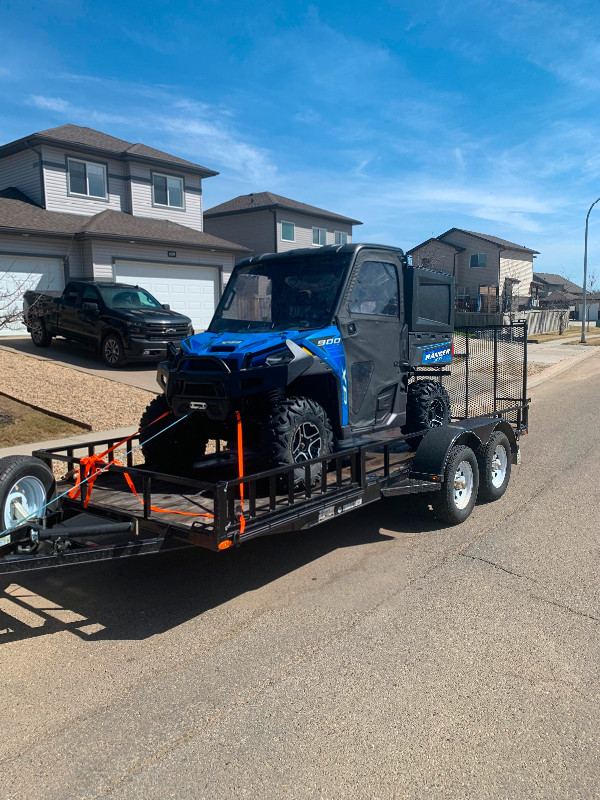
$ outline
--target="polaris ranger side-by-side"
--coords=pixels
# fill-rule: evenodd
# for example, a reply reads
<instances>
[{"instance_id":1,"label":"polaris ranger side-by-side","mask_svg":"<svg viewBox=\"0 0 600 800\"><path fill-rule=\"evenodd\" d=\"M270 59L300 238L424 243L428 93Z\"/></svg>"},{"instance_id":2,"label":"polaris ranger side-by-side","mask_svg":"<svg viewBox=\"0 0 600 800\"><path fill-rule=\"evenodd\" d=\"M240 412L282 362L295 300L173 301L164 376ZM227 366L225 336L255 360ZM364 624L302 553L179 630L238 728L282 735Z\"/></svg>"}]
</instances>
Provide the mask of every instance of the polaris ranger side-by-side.
<instances>
[{"instance_id":1,"label":"polaris ranger side-by-side","mask_svg":"<svg viewBox=\"0 0 600 800\"><path fill-rule=\"evenodd\" d=\"M354 244L259 256L242 261L234 270L208 330L169 348L167 360L159 365L158 380L163 391L143 413L138 433L122 442L104 441L39 450L32 455L0 458L0 573L144 554L193 545L219 551L262 535L309 528L385 497L421 492L440 518L451 525L467 519L477 501L493 501L503 496L520 453L519 438L528 429L526 323L453 329L453 276L408 265L400 249L376 245ZM134 465L135 449L141 448L146 463ZM62 464L67 472L57 484L53 478Z\"/></svg>"}]
</instances>

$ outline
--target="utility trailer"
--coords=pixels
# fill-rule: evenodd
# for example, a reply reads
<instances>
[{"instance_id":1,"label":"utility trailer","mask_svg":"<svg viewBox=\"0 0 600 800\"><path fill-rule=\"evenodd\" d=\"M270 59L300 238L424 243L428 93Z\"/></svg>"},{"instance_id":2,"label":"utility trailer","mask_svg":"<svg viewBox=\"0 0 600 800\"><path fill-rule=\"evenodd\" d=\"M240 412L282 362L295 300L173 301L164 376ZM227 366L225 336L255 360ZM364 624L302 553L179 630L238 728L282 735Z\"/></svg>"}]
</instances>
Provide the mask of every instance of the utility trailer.
<instances>
[{"instance_id":1,"label":"utility trailer","mask_svg":"<svg viewBox=\"0 0 600 800\"><path fill-rule=\"evenodd\" d=\"M502 496L508 487L512 464L520 463L519 438L528 432L526 322L500 326L458 328L454 333L454 358L452 370L430 367L428 374L435 374L448 393L452 406L452 422L403 435L393 430L339 443L335 452L310 460L245 475L241 447L221 450L201 458L192 474L168 474L133 465L138 437L127 442L126 464L114 463L100 470L93 457L113 458L114 440L35 451L32 457L10 457L0 460L0 509L5 529L0 535L0 573L135 556L196 545L217 552L264 535L307 529L386 497L424 493L440 518L450 524L458 524L469 516L477 500L490 502ZM92 458L91 474L98 470L90 494L84 480L76 497L78 471L83 475ZM52 476L61 467L67 475L54 486ZM315 463L322 465L316 485L311 478ZM292 478L299 468L305 470L305 480L300 482Z\"/></svg>"}]
</instances>

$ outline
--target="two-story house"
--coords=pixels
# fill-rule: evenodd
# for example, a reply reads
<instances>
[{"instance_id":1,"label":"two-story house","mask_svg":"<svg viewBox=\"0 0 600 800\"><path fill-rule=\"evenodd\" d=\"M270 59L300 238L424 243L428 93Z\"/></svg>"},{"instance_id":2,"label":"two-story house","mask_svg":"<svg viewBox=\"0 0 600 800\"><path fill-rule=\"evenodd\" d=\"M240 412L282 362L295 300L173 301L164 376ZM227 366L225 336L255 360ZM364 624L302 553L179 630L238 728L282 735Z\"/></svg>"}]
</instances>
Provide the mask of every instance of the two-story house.
<instances>
[{"instance_id":1,"label":"two-story house","mask_svg":"<svg viewBox=\"0 0 600 800\"><path fill-rule=\"evenodd\" d=\"M533 279L533 260L539 251L490 235L453 228L436 238L432 238L407 251L416 266L423 266L455 275L457 305L468 310L495 311L513 307L510 300L520 297L525 305L531 296L531 286Z\"/></svg>"},{"instance_id":2,"label":"two-story house","mask_svg":"<svg viewBox=\"0 0 600 800\"><path fill-rule=\"evenodd\" d=\"M302 203L268 192L243 195L209 209L204 212L205 231L214 235L245 246L254 254L266 252L284 252L292 249L330 244L345 244L352 241L352 227L363 223L357 220Z\"/></svg>"},{"instance_id":3,"label":"two-story house","mask_svg":"<svg viewBox=\"0 0 600 800\"><path fill-rule=\"evenodd\" d=\"M189 315L198 331L206 327L236 259L247 252L244 247L203 232L202 180L219 173L145 145L128 142L95 130L70 124L39 132L0 147L0 297L19 305L25 288L61 290L69 278L87 278L140 284L173 309ZM14 328L0 331L3 335L20 332Z\"/></svg>"}]
</instances>

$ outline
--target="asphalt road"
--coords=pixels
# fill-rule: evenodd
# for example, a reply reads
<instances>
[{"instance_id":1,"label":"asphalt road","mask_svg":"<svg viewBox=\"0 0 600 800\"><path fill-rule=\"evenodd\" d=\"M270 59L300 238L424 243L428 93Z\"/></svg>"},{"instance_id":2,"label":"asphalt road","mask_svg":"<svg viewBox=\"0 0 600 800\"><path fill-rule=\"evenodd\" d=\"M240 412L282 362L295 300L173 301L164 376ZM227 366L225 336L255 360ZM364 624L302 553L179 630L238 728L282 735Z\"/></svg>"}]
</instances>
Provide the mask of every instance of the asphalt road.
<instances>
[{"instance_id":1,"label":"asphalt road","mask_svg":"<svg viewBox=\"0 0 600 800\"><path fill-rule=\"evenodd\" d=\"M600 772L599 736L600 600L598 509L600 358L596 355L532 391L531 435L523 440L523 460L501 502L479 506L463 526L441 529L414 498L387 500L302 534L273 537L218 555L195 551L28 574L0 582L1 750L0 786L3 799L106 798L114 799L303 798L470 798L597 798Z\"/></svg>"}]
</instances>

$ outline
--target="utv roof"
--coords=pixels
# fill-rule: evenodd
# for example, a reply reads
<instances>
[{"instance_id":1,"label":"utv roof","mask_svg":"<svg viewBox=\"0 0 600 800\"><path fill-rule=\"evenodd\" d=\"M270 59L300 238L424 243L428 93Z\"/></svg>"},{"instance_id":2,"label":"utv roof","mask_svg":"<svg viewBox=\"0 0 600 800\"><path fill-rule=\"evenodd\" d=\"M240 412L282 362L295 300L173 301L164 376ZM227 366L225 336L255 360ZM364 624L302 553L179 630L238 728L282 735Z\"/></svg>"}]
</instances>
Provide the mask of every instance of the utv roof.
<instances>
[{"instance_id":1,"label":"utv roof","mask_svg":"<svg viewBox=\"0 0 600 800\"><path fill-rule=\"evenodd\" d=\"M295 257L310 258L331 253L340 253L344 254L355 253L362 249L375 249L384 250L402 255L404 254L401 248L387 245L368 243L350 243L343 245L327 245L319 247L300 248L286 251L282 253L265 253L247 258L238 262L238 266L243 265L254 264L274 260L283 260L289 257Z\"/></svg>"}]
</instances>

